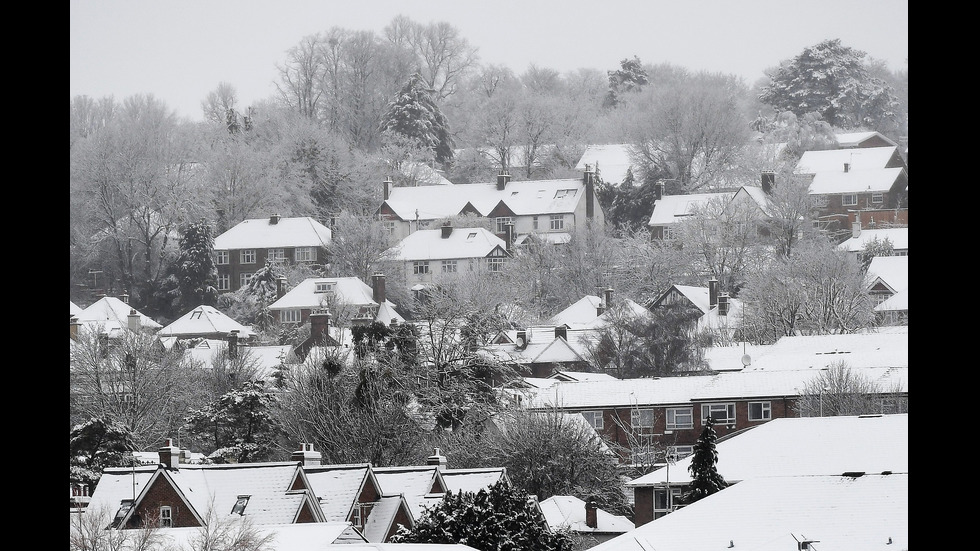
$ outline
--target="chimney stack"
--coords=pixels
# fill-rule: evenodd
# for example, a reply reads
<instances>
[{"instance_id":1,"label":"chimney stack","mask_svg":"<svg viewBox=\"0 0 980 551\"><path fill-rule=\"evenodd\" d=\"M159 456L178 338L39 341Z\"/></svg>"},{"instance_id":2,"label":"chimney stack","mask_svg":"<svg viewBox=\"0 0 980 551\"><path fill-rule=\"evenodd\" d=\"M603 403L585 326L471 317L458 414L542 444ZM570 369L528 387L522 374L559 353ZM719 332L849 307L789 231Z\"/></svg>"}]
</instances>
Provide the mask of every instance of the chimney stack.
<instances>
[{"instance_id":1,"label":"chimney stack","mask_svg":"<svg viewBox=\"0 0 980 551\"><path fill-rule=\"evenodd\" d=\"M767 195L771 195L772 193L775 182L775 173L771 171L763 171L761 175L761 188Z\"/></svg>"},{"instance_id":2,"label":"chimney stack","mask_svg":"<svg viewBox=\"0 0 980 551\"><path fill-rule=\"evenodd\" d=\"M584 179L586 198L586 219L591 220L594 216L595 207L594 206L595 199L594 178L595 173L593 171L591 165L587 164L585 165Z\"/></svg>"},{"instance_id":3,"label":"chimney stack","mask_svg":"<svg viewBox=\"0 0 980 551\"><path fill-rule=\"evenodd\" d=\"M372 299L380 305L386 303L386 299L385 276L381 273L377 272L372 275Z\"/></svg>"},{"instance_id":4,"label":"chimney stack","mask_svg":"<svg viewBox=\"0 0 980 551\"><path fill-rule=\"evenodd\" d=\"M709 296L709 308L713 308L714 306L718 304L719 288L719 284L718 280L712 277L708 282Z\"/></svg>"},{"instance_id":5,"label":"chimney stack","mask_svg":"<svg viewBox=\"0 0 980 551\"><path fill-rule=\"evenodd\" d=\"M326 342L326 339L329 335L329 330L331 315L328 310L316 310L311 313L309 317L311 328L311 336L315 344L322 345Z\"/></svg>"},{"instance_id":6,"label":"chimney stack","mask_svg":"<svg viewBox=\"0 0 980 551\"><path fill-rule=\"evenodd\" d=\"M385 178L383 182L383 200L387 201L389 199L393 183L390 176Z\"/></svg>"},{"instance_id":7,"label":"chimney stack","mask_svg":"<svg viewBox=\"0 0 980 551\"><path fill-rule=\"evenodd\" d=\"M441 238L446 239L450 237L452 233L453 229L452 225L448 222L441 225Z\"/></svg>"},{"instance_id":8,"label":"chimney stack","mask_svg":"<svg viewBox=\"0 0 980 551\"><path fill-rule=\"evenodd\" d=\"M302 466L320 466L322 459L322 453L314 451L312 443L301 443L301 449L293 452L290 459L292 461L300 462Z\"/></svg>"},{"instance_id":9,"label":"chimney stack","mask_svg":"<svg viewBox=\"0 0 980 551\"><path fill-rule=\"evenodd\" d=\"M727 316L729 309L729 297L727 293L721 293L718 298L718 316Z\"/></svg>"},{"instance_id":10,"label":"chimney stack","mask_svg":"<svg viewBox=\"0 0 980 551\"><path fill-rule=\"evenodd\" d=\"M270 225L277 225L280 220L281 216L277 213L270 216L270 222L269 220Z\"/></svg>"},{"instance_id":11,"label":"chimney stack","mask_svg":"<svg viewBox=\"0 0 980 551\"><path fill-rule=\"evenodd\" d=\"M856 238L860 237L862 227L860 219L856 219L852 224L852 238Z\"/></svg>"},{"instance_id":12,"label":"chimney stack","mask_svg":"<svg viewBox=\"0 0 980 551\"><path fill-rule=\"evenodd\" d=\"M163 447L159 448L159 461L166 469L179 469L180 448L173 446L173 439L167 438Z\"/></svg>"},{"instance_id":13,"label":"chimney stack","mask_svg":"<svg viewBox=\"0 0 980 551\"><path fill-rule=\"evenodd\" d=\"M427 465L436 466L439 471L443 470L447 468L448 462L446 456L442 455L440 448L434 448L434 452L433 455L427 458Z\"/></svg>"},{"instance_id":14,"label":"chimney stack","mask_svg":"<svg viewBox=\"0 0 980 551\"><path fill-rule=\"evenodd\" d=\"M140 316L135 309L130 309L128 316L128 329L133 332L138 332L141 328L141 320Z\"/></svg>"},{"instance_id":15,"label":"chimney stack","mask_svg":"<svg viewBox=\"0 0 980 551\"><path fill-rule=\"evenodd\" d=\"M128 304L129 302L129 294L127 293L123 293L120 297L120 298L124 303Z\"/></svg>"},{"instance_id":16,"label":"chimney stack","mask_svg":"<svg viewBox=\"0 0 980 551\"><path fill-rule=\"evenodd\" d=\"M504 190L511 177L508 173L501 171L497 177L497 190L500 191Z\"/></svg>"},{"instance_id":17,"label":"chimney stack","mask_svg":"<svg viewBox=\"0 0 980 551\"><path fill-rule=\"evenodd\" d=\"M239 330L235 329L230 332L227 338L228 346L228 357L230 360L234 360L238 358L238 350Z\"/></svg>"},{"instance_id":18,"label":"chimney stack","mask_svg":"<svg viewBox=\"0 0 980 551\"><path fill-rule=\"evenodd\" d=\"M663 199L665 195L665 181L662 179L657 181L655 188L655 200Z\"/></svg>"},{"instance_id":19,"label":"chimney stack","mask_svg":"<svg viewBox=\"0 0 980 551\"><path fill-rule=\"evenodd\" d=\"M613 288L606 288L604 292L604 304L606 310L610 310L613 305Z\"/></svg>"},{"instance_id":20,"label":"chimney stack","mask_svg":"<svg viewBox=\"0 0 980 551\"><path fill-rule=\"evenodd\" d=\"M509 253L512 249L514 244L514 223L509 223L505 225L506 236L505 239L506 245L506 249Z\"/></svg>"},{"instance_id":21,"label":"chimney stack","mask_svg":"<svg viewBox=\"0 0 980 551\"><path fill-rule=\"evenodd\" d=\"M76 342L78 338L79 329L81 324L78 317L74 315L70 315L70 338Z\"/></svg>"},{"instance_id":22,"label":"chimney stack","mask_svg":"<svg viewBox=\"0 0 980 551\"><path fill-rule=\"evenodd\" d=\"M597 502L593 499L589 499L586 503L585 507L586 509L586 525L589 527L594 529L597 528Z\"/></svg>"}]
</instances>

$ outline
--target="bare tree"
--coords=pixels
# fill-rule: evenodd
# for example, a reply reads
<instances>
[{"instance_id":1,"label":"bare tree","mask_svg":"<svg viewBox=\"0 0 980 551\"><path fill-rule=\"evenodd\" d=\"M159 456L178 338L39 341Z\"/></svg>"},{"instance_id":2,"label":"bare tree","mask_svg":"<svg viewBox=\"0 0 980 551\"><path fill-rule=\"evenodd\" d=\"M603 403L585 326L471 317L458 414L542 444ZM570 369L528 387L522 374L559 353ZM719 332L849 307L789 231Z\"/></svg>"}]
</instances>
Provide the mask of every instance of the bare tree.
<instances>
[{"instance_id":1,"label":"bare tree","mask_svg":"<svg viewBox=\"0 0 980 551\"><path fill-rule=\"evenodd\" d=\"M384 33L389 42L395 45L412 51L415 55L419 70L438 101L444 100L455 93L463 77L476 66L478 59L477 49L471 46L455 26L445 22L418 23L403 15L399 15L385 28Z\"/></svg>"},{"instance_id":2,"label":"bare tree","mask_svg":"<svg viewBox=\"0 0 980 551\"><path fill-rule=\"evenodd\" d=\"M871 379L859 370L850 368L846 361L840 361L832 364L816 377L810 380L800 392L797 408L801 417L830 416L842 416L883 413L908 413L908 396L898 388L888 388Z\"/></svg>"},{"instance_id":3,"label":"bare tree","mask_svg":"<svg viewBox=\"0 0 980 551\"><path fill-rule=\"evenodd\" d=\"M319 104L322 92L319 86L325 70L325 62L322 55L321 47L327 40L322 33L316 33L303 38L298 45L291 48L287 51L287 60L285 64L277 67L282 82L276 84L280 97L283 102L302 116L309 119L316 119L319 115Z\"/></svg>"}]
</instances>

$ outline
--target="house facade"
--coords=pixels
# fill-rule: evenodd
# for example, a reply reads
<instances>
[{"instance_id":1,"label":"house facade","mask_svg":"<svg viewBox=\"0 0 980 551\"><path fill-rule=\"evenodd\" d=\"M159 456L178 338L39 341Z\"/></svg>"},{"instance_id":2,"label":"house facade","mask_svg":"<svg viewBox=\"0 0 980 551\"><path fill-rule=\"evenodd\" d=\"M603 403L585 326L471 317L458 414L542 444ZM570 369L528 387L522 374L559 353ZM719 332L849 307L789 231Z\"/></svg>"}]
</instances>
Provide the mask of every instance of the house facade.
<instances>
[{"instance_id":1,"label":"house facade","mask_svg":"<svg viewBox=\"0 0 980 551\"><path fill-rule=\"evenodd\" d=\"M329 312L331 322L345 326L356 324L369 324L377 321L387 325L394 322L404 322L404 318L396 311L396 305L387 299L386 286L386 275L376 272L372 277L371 286L355 277L317 278L307 278L288 291L285 290L285 280L281 278L279 288L279 298L268 307L276 321L283 323L304 324L311 321L311 315L317 312Z\"/></svg>"},{"instance_id":2,"label":"house facade","mask_svg":"<svg viewBox=\"0 0 980 551\"><path fill-rule=\"evenodd\" d=\"M215 238L214 244L215 262L218 276L217 287L219 292L234 292L246 285L255 272L270 263L282 263L288 265L307 264L325 266L329 263L328 248L331 242L331 230L311 217L284 218L273 214L270 218L245 220Z\"/></svg>"},{"instance_id":3,"label":"house facade","mask_svg":"<svg viewBox=\"0 0 980 551\"><path fill-rule=\"evenodd\" d=\"M394 261L402 266L405 281L410 288L420 285L425 286L456 280L467 274L482 273L501 273L510 255L507 242L483 228L455 228L446 223L438 229L417 231L409 235L386 253L386 258Z\"/></svg>"}]
</instances>

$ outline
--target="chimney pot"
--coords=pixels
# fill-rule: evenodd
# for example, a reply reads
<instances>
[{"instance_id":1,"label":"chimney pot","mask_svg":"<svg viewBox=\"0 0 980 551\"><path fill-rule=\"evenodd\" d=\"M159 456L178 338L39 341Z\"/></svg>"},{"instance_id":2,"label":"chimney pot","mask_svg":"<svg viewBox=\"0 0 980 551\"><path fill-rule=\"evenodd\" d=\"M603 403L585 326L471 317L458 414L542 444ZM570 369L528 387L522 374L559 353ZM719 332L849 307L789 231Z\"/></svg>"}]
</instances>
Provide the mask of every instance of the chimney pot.
<instances>
[{"instance_id":1,"label":"chimney pot","mask_svg":"<svg viewBox=\"0 0 980 551\"><path fill-rule=\"evenodd\" d=\"M709 307L712 308L718 304L719 287L719 283L717 279L712 278L708 281L709 295Z\"/></svg>"},{"instance_id":2,"label":"chimney pot","mask_svg":"<svg viewBox=\"0 0 980 551\"><path fill-rule=\"evenodd\" d=\"M447 468L448 462L446 456L442 455L440 448L434 448L434 451L433 455L428 457L427 461L427 465L436 466L440 470Z\"/></svg>"},{"instance_id":3,"label":"chimney pot","mask_svg":"<svg viewBox=\"0 0 980 551\"><path fill-rule=\"evenodd\" d=\"M390 176L385 178L383 182L383 198L385 201L389 199L393 182Z\"/></svg>"},{"instance_id":4,"label":"chimney pot","mask_svg":"<svg viewBox=\"0 0 980 551\"><path fill-rule=\"evenodd\" d=\"M500 172L497 177L497 190L502 191L504 190L511 177L508 173L504 172Z\"/></svg>"},{"instance_id":5,"label":"chimney pot","mask_svg":"<svg viewBox=\"0 0 980 551\"><path fill-rule=\"evenodd\" d=\"M450 237L453 231L452 225L448 223L442 225L441 230L441 238L446 239Z\"/></svg>"},{"instance_id":6,"label":"chimney pot","mask_svg":"<svg viewBox=\"0 0 980 551\"><path fill-rule=\"evenodd\" d=\"M322 458L322 454L314 450L312 443L301 443L301 449L293 452L290 459L292 461L299 462L304 466L317 466L321 465Z\"/></svg>"},{"instance_id":7,"label":"chimney pot","mask_svg":"<svg viewBox=\"0 0 980 551\"><path fill-rule=\"evenodd\" d=\"M228 358L233 360L238 358L238 350L239 330L235 329L230 332L227 338L228 344Z\"/></svg>"},{"instance_id":8,"label":"chimney pot","mask_svg":"<svg viewBox=\"0 0 980 551\"><path fill-rule=\"evenodd\" d=\"M278 221L279 223L281 217L280 214L274 214L270 216L270 224L273 225L278 224Z\"/></svg>"},{"instance_id":9,"label":"chimney pot","mask_svg":"<svg viewBox=\"0 0 980 551\"><path fill-rule=\"evenodd\" d=\"M173 445L173 439L167 438L163 447L159 448L159 461L166 469L175 469L179 468L180 449L174 446Z\"/></svg>"}]
</instances>

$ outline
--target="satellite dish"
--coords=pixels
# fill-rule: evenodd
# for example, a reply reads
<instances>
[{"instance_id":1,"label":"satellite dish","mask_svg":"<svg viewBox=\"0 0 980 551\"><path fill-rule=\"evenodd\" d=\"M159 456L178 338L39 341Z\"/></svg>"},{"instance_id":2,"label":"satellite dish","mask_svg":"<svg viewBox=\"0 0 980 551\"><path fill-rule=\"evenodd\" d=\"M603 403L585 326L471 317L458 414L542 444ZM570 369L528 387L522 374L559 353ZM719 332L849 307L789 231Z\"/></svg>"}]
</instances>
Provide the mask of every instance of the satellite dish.
<instances>
[{"instance_id":1,"label":"satellite dish","mask_svg":"<svg viewBox=\"0 0 980 551\"><path fill-rule=\"evenodd\" d=\"M741 362L744 366L748 367L751 363L751 359L750 355L746 354L744 354L741 358Z\"/></svg>"}]
</instances>

